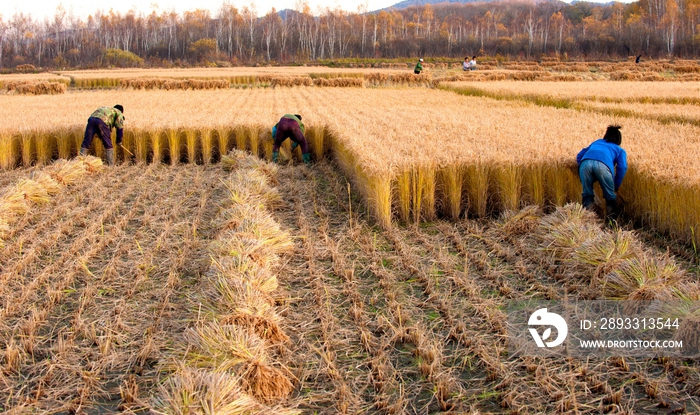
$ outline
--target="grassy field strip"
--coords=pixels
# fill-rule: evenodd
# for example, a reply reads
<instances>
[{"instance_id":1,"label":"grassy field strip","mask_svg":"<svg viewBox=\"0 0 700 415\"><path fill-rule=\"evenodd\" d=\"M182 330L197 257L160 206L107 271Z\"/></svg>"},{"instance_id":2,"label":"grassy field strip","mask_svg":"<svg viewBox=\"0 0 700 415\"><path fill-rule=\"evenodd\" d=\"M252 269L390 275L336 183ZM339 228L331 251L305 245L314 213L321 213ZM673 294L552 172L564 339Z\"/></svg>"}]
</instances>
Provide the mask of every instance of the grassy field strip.
<instances>
[{"instance_id":1,"label":"grassy field strip","mask_svg":"<svg viewBox=\"0 0 700 415\"><path fill-rule=\"evenodd\" d=\"M196 167L169 171L155 166L145 171L124 166L112 175L104 175L103 181L116 181L124 191L115 191L102 183L98 188L108 190L88 195L89 214L77 208L62 227L65 236L56 240L56 246L65 246L63 259L56 260L50 255L40 255L37 261L51 261L43 272L64 276L53 280L46 300L36 303L46 307L28 314L20 331L15 333L15 339L23 339L30 328L36 343L32 359L23 358L15 371L6 372L13 386L2 393L4 402L13 407L44 410L94 408L110 410L143 407L149 392L157 382L157 372L154 368L175 333L182 330L183 320L178 316L186 306L179 291L186 288L201 270L203 255L191 251L204 248L196 231L204 217L211 217L213 208L207 201L212 184L217 185L211 174ZM170 185L151 192L141 192L142 186L167 181ZM6 344L13 345L18 341L8 339ZM84 204L87 199L83 196L77 200ZM72 234L72 242L63 238ZM36 318L43 314L45 318L43 322ZM162 209L164 203L172 207ZM82 229L80 234L71 229Z\"/></svg>"}]
</instances>

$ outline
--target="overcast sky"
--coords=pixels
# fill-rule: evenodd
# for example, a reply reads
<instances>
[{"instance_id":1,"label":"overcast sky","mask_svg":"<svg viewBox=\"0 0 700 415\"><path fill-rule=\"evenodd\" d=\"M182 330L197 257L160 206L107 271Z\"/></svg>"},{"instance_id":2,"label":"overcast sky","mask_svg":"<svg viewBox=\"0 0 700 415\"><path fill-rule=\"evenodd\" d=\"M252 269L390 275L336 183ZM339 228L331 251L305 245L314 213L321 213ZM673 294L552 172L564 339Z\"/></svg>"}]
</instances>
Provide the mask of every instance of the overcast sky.
<instances>
[{"instance_id":1,"label":"overcast sky","mask_svg":"<svg viewBox=\"0 0 700 415\"><path fill-rule=\"evenodd\" d=\"M225 0L161 0L149 3L148 1L139 2L132 0L121 0L104 2L88 0L0 0L0 13L5 21L17 13L29 14L36 19L43 19L54 15L58 6L62 5L68 13L72 12L75 16L84 18L98 10L108 12L111 8L116 12L125 13L132 9L147 14L154 10L158 12L174 10L180 13L186 10L193 10L197 8L209 10L214 16ZM307 0L313 13L317 14L318 8L335 8L339 7L347 11L357 11L358 6L366 4L370 11L384 8L396 3L401 0L343 0L342 4L336 0ZM239 8L250 5L254 3L259 15L263 15L273 7L277 10L293 9L298 0L258 0L254 2L250 0L228 0L231 4Z\"/></svg>"}]
</instances>

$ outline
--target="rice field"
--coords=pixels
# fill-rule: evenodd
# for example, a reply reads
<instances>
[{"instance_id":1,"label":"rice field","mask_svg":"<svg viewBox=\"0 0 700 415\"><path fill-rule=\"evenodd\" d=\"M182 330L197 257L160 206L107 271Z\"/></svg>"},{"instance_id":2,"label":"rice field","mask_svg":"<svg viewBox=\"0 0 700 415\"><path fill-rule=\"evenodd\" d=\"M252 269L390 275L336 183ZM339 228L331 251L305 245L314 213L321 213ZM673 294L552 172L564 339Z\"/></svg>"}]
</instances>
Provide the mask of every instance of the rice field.
<instances>
[{"instance_id":1,"label":"rice field","mask_svg":"<svg viewBox=\"0 0 700 415\"><path fill-rule=\"evenodd\" d=\"M455 82L448 84L454 88L467 87L472 87L493 93L513 95L537 95L577 101L594 101L628 103L640 102L645 103L682 103L695 104L699 103L700 82L649 82L627 81L613 82L601 80L597 82L539 82L535 83L514 81L472 82Z\"/></svg>"},{"instance_id":2,"label":"rice field","mask_svg":"<svg viewBox=\"0 0 700 415\"><path fill-rule=\"evenodd\" d=\"M345 73L341 76L314 76L310 86L200 90L85 90L50 96L0 95L0 279L0 412L15 413L349 413L408 414L438 413L690 413L700 411L700 370L695 359L621 357L581 359L515 357L506 350L506 307L511 300L614 299L700 300L696 246L700 232L700 171L696 162L698 126L659 120L680 108L694 108L692 97L674 89L677 83L660 83L621 102L596 97L601 83L614 92L631 82L561 83L561 97L581 105L565 108L530 102L461 95L449 90L419 87L342 88L331 81L358 79ZM620 192L626 203L623 229L612 229L578 205L581 190L574 162L576 153L619 122L631 167ZM95 158L56 161L77 156L87 116L99 105L124 105L127 126L116 168L102 168ZM271 127L283 113L302 113L314 162L310 167L285 142L280 165L271 164ZM527 87L504 81L499 94L531 94ZM697 330L687 327L677 337L697 347ZM654 101L655 93L670 99L676 95L684 104ZM104 148L94 139L92 155L103 156Z\"/></svg>"},{"instance_id":3,"label":"rice field","mask_svg":"<svg viewBox=\"0 0 700 415\"><path fill-rule=\"evenodd\" d=\"M645 294L665 298L677 290L692 298L698 297L697 275L633 233L618 234L573 204L549 214L534 206L492 221L469 219L382 229L375 227L363 200L329 159L319 161L311 168L295 165L274 166L254 157L233 153L218 165L125 164L82 177L43 203L35 204L8 228L0 255L3 283L0 338L2 368L1 408L8 413L108 412L213 413L354 413L411 414L451 411L459 413L648 412L658 409L697 411L699 407L700 369L694 360L620 358L591 360L509 357L506 348L504 304L514 299L602 298ZM595 269L634 260L675 269L640 282L620 271L616 290L602 288ZM605 253L585 264L574 258L586 254L591 241L616 241L622 237L630 247L627 252ZM585 229L574 242L555 238L562 229ZM13 170L15 182L52 166Z\"/></svg>"},{"instance_id":4,"label":"rice field","mask_svg":"<svg viewBox=\"0 0 700 415\"><path fill-rule=\"evenodd\" d=\"M600 136L608 124L623 124L624 147L628 151L631 169L621 192L628 204L629 215L640 222L683 239L697 242L699 211L685 208L697 204L700 173L695 157L698 126L673 124L663 125L657 121L539 106L519 101L506 102L485 98L466 98L448 91L408 88L301 88L195 91L82 91L59 97L6 96L0 115L3 119L0 144L5 147L3 166L48 162L53 154L77 154L85 116L98 106L117 101L124 106L128 124L125 146L142 161L210 163L235 146L271 158L271 139L269 129L284 112L302 113L311 129L309 136L316 159L331 152L369 205L378 223L388 228L396 216L402 222L430 220L439 215L457 218L467 215L483 217L528 203L561 205L579 199L580 192L574 160L578 151ZM33 116L29 120L15 108L31 108ZM52 119L59 129L45 124L44 119ZM662 131L664 145L658 145Z\"/></svg>"}]
</instances>

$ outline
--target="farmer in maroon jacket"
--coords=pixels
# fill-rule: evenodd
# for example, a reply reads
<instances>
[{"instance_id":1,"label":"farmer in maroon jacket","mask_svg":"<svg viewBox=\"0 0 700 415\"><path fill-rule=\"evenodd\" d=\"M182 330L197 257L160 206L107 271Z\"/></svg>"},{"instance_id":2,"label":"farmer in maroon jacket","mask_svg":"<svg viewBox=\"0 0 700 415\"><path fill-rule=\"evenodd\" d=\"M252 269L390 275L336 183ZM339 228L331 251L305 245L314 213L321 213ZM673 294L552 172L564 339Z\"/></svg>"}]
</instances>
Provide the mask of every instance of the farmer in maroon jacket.
<instances>
[{"instance_id":1,"label":"farmer in maroon jacket","mask_svg":"<svg viewBox=\"0 0 700 415\"><path fill-rule=\"evenodd\" d=\"M272 136L274 140L272 160L277 163L279 155L279 149L281 145L288 137L293 141L292 150L299 146L301 147L303 161L306 165L310 163L310 156L307 142L304 135L305 131L305 127L301 120L301 116L297 114L285 114L272 129Z\"/></svg>"}]
</instances>

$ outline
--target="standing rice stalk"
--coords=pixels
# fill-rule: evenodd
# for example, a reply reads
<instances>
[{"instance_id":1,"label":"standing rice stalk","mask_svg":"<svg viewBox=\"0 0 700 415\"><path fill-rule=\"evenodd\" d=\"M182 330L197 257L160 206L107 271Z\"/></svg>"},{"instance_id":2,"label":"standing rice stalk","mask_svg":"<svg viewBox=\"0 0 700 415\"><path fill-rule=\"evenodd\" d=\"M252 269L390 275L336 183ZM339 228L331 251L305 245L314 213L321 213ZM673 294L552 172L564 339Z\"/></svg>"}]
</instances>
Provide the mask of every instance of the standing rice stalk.
<instances>
[{"instance_id":1,"label":"standing rice stalk","mask_svg":"<svg viewBox=\"0 0 700 415\"><path fill-rule=\"evenodd\" d=\"M122 144L122 148L117 149L116 153L121 153L124 163L130 162L133 156L128 152L134 153L135 151L137 138L134 131L131 129L127 129L124 133Z\"/></svg>"},{"instance_id":2,"label":"standing rice stalk","mask_svg":"<svg viewBox=\"0 0 700 415\"><path fill-rule=\"evenodd\" d=\"M74 147L76 150L75 155L79 154L84 138L84 130L82 129L76 129L73 134L72 139L73 139Z\"/></svg>"},{"instance_id":3,"label":"standing rice stalk","mask_svg":"<svg viewBox=\"0 0 700 415\"><path fill-rule=\"evenodd\" d=\"M249 144L251 153L256 156L259 156L259 153L261 137L260 136L264 129L262 126L259 125L249 126L248 137L249 135Z\"/></svg>"},{"instance_id":4,"label":"standing rice stalk","mask_svg":"<svg viewBox=\"0 0 700 415\"><path fill-rule=\"evenodd\" d=\"M272 161L272 151L274 144L274 137L272 137L270 129L264 129L260 135L261 139L260 139L263 152L263 157L268 161Z\"/></svg>"},{"instance_id":5,"label":"standing rice stalk","mask_svg":"<svg viewBox=\"0 0 700 415\"><path fill-rule=\"evenodd\" d=\"M219 159L226 155L230 149L230 143L231 128L227 126L222 126L217 129L217 139Z\"/></svg>"},{"instance_id":6,"label":"standing rice stalk","mask_svg":"<svg viewBox=\"0 0 700 415\"><path fill-rule=\"evenodd\" d=\"M309 126L306 136L311 152L313 153L317 160L319 160L323 158L325 154L325 128L322 126Z\"/></svg>"},{"instance_id":7,"label":"standing rice stalk","mask_svg":"<svg viewBox=\"0 0 700 415\"><path fill-rule=\"evenodd\" d=\"M17 160L17 153L18 151L15 138L12 134L8 133L2 133L0 136L0 167L4 170L8 170L14 168L16 164Z\"/></svg>"},{"instance_id":8,"label":"standing rice stalk","mask_svg":"<svg viewBox=\"0 0 700 415\"><path fill-rule=\"evenodd\" d=\"M151 140L151 134L147 131L140 130L135 132L134 131L135 143L135 150L134 152L137 163L146 163L148 155L148 144Z\"/></svg>"},{"instance_id":9,"label":"standing rice stalk","mask_svg":"<svg viewBox=\"0 0 700 415\"><path fill-rule=\"evenodd\" d=\"M396 188L398 211L400 220L407 223L410 219L411 205L411 193L412 189L411 184L411 171L405 171L400 173L399 173L396 179Z\"/></svg>"},{"instance_id":10,"label":"standing rice stalk","mask_svg":"<svg viewBox=\"0 0 700 415\"><path fill-rule=\"evenodd\" d=\"M177 165L180 159L181 143L181 138L179 129L172 128L167 130L166 135L167 133L168 146L170 161L170 165Z\"/></svg>"},{"instance_id":11,"label":"standing rice stalk","mask_svg":"<svg viewBox=\"0 0 700 415\"><path fill-rule=\"evenodd\" d=\"M164 142L163 131L164 130L158 129L153 131L151 135L151 147L153 154L152 163L156 164L160 164L163 159L163 146Z\"/></svg>"},{"instance_id":12,"label":"standing rice stalk","mask_svg":"<svg viewBox=\"0 0 700 415\"><path fill-rule=\"evenodd\" d=\"M514 211L518 209L521 197L522 177L522 173L520 167L512 163L497 165L493 170L494 181L497 187L501 209Z\"/></svg>"},{"instance_id":13,"label":"standing rice stalk","mask_svg":"<svg viewBox=\"0 0 700 415\"><path fill-rule=\"evenodd\" d=\"M436 215L436 203L435 199L436 189L436 167L432 165L424 166L418 168L421 178L422 197L421 200L422 203L421 214L424 220L431 221L435 219Z\"/></svg>"},{"instance_id":14,"label":"standing rice stalk","mask_svg":"<svg viewBox=\"0 0 700 415\"><path fill-rule=\"evenodd\" d=\"M457 220L461 212L464 166L456 164L450 164L438 172L438 177L444 200L443 214L453 220Z\"/></svg>"},{"instance_id":15,"label":"standing rice stalk","mask_svg":"<svg viewBox=\"0 0 700 415\"><path fill-rule=\"evenodd\" d=\"M544 182L545 170L543 164L539 163L531 164L526 167L524 173L525 191L528 197L528 202L536 205L543 206L545 199L545 189Z\"/></svg>"},{"instance_id":16,"label":"standing rice stalk","mask_svg":"<svg viewBox=\"0 0 700 415\"><path fill-rule=\"evenodd\" d=\"M557 206L563 206L567 203L568 189L568 185L564 176L562 167L558 163L546 169L547 187L550 199L553 204Z\"/></svg>"},{"instance_id":17,"label":"standing rice stalk","mask_svg":"<svg viewBox=\"0 0 700 415\"><path fill-rule=\"evenodd\" d=\"M22 130L20 133L21 151L22 161L22 165L26 167L31 165L33 160L32 141L32 135L31 131L26 130Z\"/></svg>"},{"instance_id":18,"label":"standing rice stalk","mask_svg":"<svg viewBox=\"0 0 700 415\"><path fill-rule=\"evenodd\" d=\"M247 130L246 126L242 125L238 125L234 128L235 144L236 148L241 151L245 151L247 148Z\"/></svg>"},{"instance_id":19,"label":"standing rice stalk","mask_svg":"<svg viewBox=\"0 0 700 415\"><path fill-rule=\"evenodd\" d=\"M420 222L423 199L424 185L425 180L424 173L420 167L414 167L411 171L411 187L412 195L411 193L412 205L412 217L415 224Z\"/></svg>"},{"instance_id":20,"label":"standing rice stalk","mask_svg":"<svg viewBox=\"0 0 700 415\"><path fill-rule=\"evenodd\" d=\"M187 151L187 159L188 163L196 164L197 148L197 142L198 132L197 130L187 129L185 132Z\"/></svg>"},{"instance_id":21,"label":"standing rice stalk","mask_svg":"<svg viewBox=\"0 0 700 415\"><path fill-rule=\"evenodd\" d=\"M45 165L50 163L54 156L54 152L56 145L56 138L54 133L46 131L38 131L35 135L35 144L36 148L37 164L41 165Z\"/></svg>"},{"instance_id":22,"label":"standing rice stalk","mask_svg":"<svg viewBox=\"0 0 700 415\"><path fill-rule=\"evenodd\" d=\"M73 141L71 135L72 133L70 129L66 128L61 128L56 131L56 144L58 152L58 158L65 159L71 158L75 153L72 152L72 148Z\"/></svg>"},{"instance_id":23,"label":"standing rice stalk","mask_svg":"<svg viewBox=\"0 0 700 415\"><path fill-rule=\"evenodd\" d=\"M470 202L470 212L477 217L482 218L487 216L489 178L489 174L490 168L486 163L480 162L476 164L468 166L466 170L466 178L467 190Z\"/></svg>"},{"instance_id":24,"label":"standing rice stalk","mask_svg":"<svg viewBox=\"0 0 700 415\"><path fill-rule=\"evenodd\" d=\"M195 130L185 130L185 142L187 146L187 162L189 163L196 164L199 153L197 150L199 139L199 131Z\"/></svg>"},{"instance_id":25,"label":"standing rice stalk","mask_svg":"<svg viewBox=\"0 0 700 415\"><path fill-rule=\"evenodd\" d=\"M203 163L208 166L212 161L214 146L214 134L215 130L209 129L208 128L201 131L201 139L202 151Z\"/></svg>"}]
</instances>

